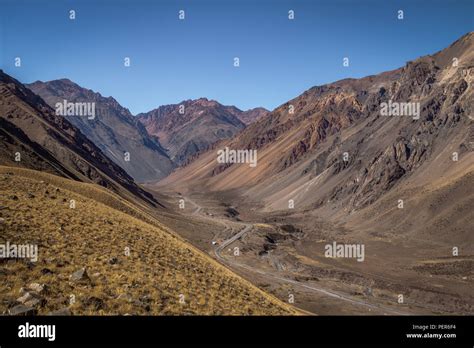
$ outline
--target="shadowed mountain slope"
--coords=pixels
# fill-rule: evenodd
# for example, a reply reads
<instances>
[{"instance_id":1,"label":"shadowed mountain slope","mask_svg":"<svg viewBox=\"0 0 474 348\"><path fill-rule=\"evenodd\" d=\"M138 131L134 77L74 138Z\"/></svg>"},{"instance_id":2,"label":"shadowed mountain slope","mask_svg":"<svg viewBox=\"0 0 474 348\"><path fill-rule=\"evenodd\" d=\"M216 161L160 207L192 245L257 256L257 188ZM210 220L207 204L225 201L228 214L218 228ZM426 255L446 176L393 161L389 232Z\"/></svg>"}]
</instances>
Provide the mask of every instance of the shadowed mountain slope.
<instances>
[{"instance_id":1,"label":"shadowed mountain slope","mask_svg":"<svg viewBox=\"0 0 474 348\"><path fill-rule=\"evenodd\" d=\"M83 88L67 79L45 82L38 81L26 86L41 97L54 109L57 102L61 103L65 100L72 103L81 102L95 103L95 119L82 116L64 116L110 158L124 169L136 180L140 182L151 180L157 180L164 177L170 173L174 166L156 137L149 136L145 128L127 109L123 107L112 97L107 98L91 90ZM129 159L125 154L129 152Z\"/></svg>"},{"instance_id":2,"label":"shadowed mountain slope","mask_svg":"<svg viewBox=\"0 0 474 348\"><path fill-rule=\"evenodd\" d=\"M136 198L154 205L157 203L150 194L138 186L134 181L123 169L113 162L78 129L62 116L56 115L54 110L38 96L15 79L0 71L0 122L2 126L0 130L0 164L27 168L45 171L83 182L93 182L126 196L132 195Z\"/></svg>"}]
</instances>

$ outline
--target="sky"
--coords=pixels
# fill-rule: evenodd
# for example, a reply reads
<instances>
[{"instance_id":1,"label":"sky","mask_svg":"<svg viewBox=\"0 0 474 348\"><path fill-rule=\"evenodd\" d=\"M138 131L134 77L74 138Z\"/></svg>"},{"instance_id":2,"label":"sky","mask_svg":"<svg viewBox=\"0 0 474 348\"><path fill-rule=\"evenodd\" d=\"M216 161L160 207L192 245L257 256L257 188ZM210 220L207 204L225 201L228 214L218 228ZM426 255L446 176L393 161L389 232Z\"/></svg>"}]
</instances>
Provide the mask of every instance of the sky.
<instances>
[{"instance_id":1,"label":"sky","mask_svg":"<svg viewBox=\"0 0 474 348\"><path fill-rule=\"evenodd\" d=\"M84 87L114 98L134 114L145 112L165 104L175 104L184 100L206 97L227 105L234 105L243 110L260 106L271 110L314 86L349 77L361 77L401 67L408 61L441 50L474 28L474 0L468 0L237 0L114 0L0 0L0 69L24 83L67 78ZM178 19L179 10L185 10L185 20ZM15 57L21 57L21 67L15 67ZM130 67L124 67L124 57L130 57ZM349 58L349 67L343 67L343 57ZM240 67L234 67L234 57L239 57ZM288 18L288 10L294 10L294 20ZM73 21L69 17L71 9L77 14ZM399 10L403 10L403 20L397 19Z\"/></svg>"}]
</instances>

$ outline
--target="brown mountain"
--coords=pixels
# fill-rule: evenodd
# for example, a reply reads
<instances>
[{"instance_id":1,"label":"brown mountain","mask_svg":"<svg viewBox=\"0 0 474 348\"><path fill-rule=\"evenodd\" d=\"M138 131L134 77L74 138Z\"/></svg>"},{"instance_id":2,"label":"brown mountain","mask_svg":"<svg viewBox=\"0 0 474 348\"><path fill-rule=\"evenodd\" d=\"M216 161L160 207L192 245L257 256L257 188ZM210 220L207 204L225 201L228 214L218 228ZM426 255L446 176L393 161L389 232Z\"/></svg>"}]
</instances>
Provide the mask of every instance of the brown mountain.
<instances>
[{"instance_id":1,"label":"brown mountain","mask_svg":"<svg viewBox=\"0 0 474 348\"><path fill-rule=\"evenodd\" d=\"M403 68L362 79L348 79L313 88L277 108L267 116L252 124L234 138L219 145L235 149L252 149L258 151L258 164L255 169L246 164L217 164L216 149L201 155L197 160L163 180L159 185L184 185L217 191L237 189L243 197L260 202L264 211L288 210L288 200L294 200L296 209L316 211L331 218L345 219L356 212L378 208L378 215L367 215L362 221L367 221L367 217L393 221L393 207L399 199L423 201L423 209L412 214L421 214L411 228L440 235L447 229L433 213L442 211L443 220L449 217L456 222L451 225L460 241L467 243L462 237L468 235L469 224L463 224L460 213L474 198L472 190L454 199L455 188L464 186L473 187L474 154L473 105L472 81L474 77L474 34L470 32L442 51L407 63ZM399 117L392 107L392 116L383 115L384 105L413 105L412 114ZM451 197L443 206L439 204L441 197ZM415 115L418 104L419 118ZM426 225L417 226L422 220ZM386 203L390 196L392 204Z\"/></svg>"},{"instance_id":2,"label":"brown mountain","mask_svg":"<svg viewBox=\"0 0 474 348\"><path fill-rule=\"evenodd\" d=\"M64 100L68 102L84 102L95 103L95 117L66 116L67 119L110 158L124 169L136 180L141 182L160 179L169 174L174 166L163 148L157 139L149 135L143 126L127 109L123 107L112 97L105 98L100 94L88 89L83 88L67 79L45 82L38 81L26 86L45 100L54 109L55 104ZM126 156L127 151L130 156Z\"/></svg>"},{"instance_id":3,"label":"brown mountain","mask_svg":"<svg viewBox=\"0 0 474 348\"><path fill-rule=\"evenodd\" d=\"M113 162L92 142L76 127L69 122L65 117L56 115L55 111L42 99L18 81L1 71L0 73L0 165L17 166L44 171L79 181L96 183L129 198L131 193L134 197L152 204L156 203L153 197L147 192L141 189L123 169Z\"/></svg>"},{"instance_id":4,"label":"brown mountain","mask_svg":"<svg viewBox=\"0 0 474 348\"><path fill-rule=\"evenodd\" d=\"M241 121L247 125L248 125L260 119L260 118L264 117L270 113L271 112L266 109L261 107L257 107L257 108L250 109L246 111L241 111L236 114L236 115Z\"/></svg>"},{"instance_id":5,"label":"brown mountain","mask_svg":"<svg viewBox=\"0 0 474 348\"><path fill-rule=\"evenodd\" d=\"M246 127L245 124L239 119L238 115L242 114L242 111L233 106L225 106L213 100L209 100L205 98L201 98L196 100L186 100L179 104L168 105L162 106L149 112L136 115L146 128L149 134L157 136L162 144L166 147L172 160L179 164L183 164L191 157L207 149L220 140L230 138Z\"/></svg>"}]
</instances>

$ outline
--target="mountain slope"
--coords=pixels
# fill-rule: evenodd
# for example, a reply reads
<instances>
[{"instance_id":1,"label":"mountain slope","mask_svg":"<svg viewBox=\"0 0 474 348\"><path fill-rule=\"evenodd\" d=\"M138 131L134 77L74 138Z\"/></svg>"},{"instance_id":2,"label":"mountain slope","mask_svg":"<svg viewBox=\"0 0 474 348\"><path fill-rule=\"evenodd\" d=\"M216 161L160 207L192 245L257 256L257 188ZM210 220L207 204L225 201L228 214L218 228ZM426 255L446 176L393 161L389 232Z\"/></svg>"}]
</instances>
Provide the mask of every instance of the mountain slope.
<instances>
[{"instance_id":1,"label":"mountain slope","mask_svg":"<svg viewBox=\"0 0 474 348\"><path fill-rule=\"evenodd\" d=\"M203 154L194 162L163 180L159 185L185 184L189 187L205 187L210 190L237 190L247 198L261 202L264 210L288 210L288 200L294 200L297 209L317 209L331 217L337 212L346 215L369 206L392 190L426 184L430 180L449 175L458 166L466 165L473 170L472 112L473 108L472 80L474 75L474 33L469 33L445 49L431 56L419 58L396 70L360 79L348 79L312 88L296 98L280 106L269 115L252 124L234 138L218 145L220 149L226 145L233 149L254 149L258 151L258 165L254 169L245 164L217 164L216 149ZM381 105L388 102L407 103L419 103L420 109L419 119L413 116L382 116ZM452 161L454 151L458 154L459 161ZM453 58L458 58L459 66L453 66Z\"/></svg>"},{"instance_id":2,"label":"mountain slope","mask_svg":"<svg viewBox=\"0 0 474 348\"><path fill-rule=\"evenodd\" d=\"M149 133L158 137L163 145L168 149L170 157L178 164L182 164L198 153L207 150L215 143L223 139L227 139L233 136L243 129L246 125L237 117L243 112L232 106L224 106L215 101L202 98L195 100L186 100L179 104L168 105L162 106L149 112L137 115L138 119L143 123Z\"/></svg>"},{"instance_id":3,"label":"mountain slope","mask_svg":"<svg viewBox=\"0 0 474 348\"><path fill-rule=\"evenodd\" d=\"M151 180L157 180L169 174L173 168L173 164L157 139L148 135L141 123L130 113L128 109L124 108L112 97L106 98L99 94L81 87L67 79L44 82L38 81L26 86L55 109L55 104L64 100L75 103L82 102L95 103L95 118L72 116L65 117L110 158L124 169L136 180L141 182ZM127 151L131 155L128 161L125 155Z\"/></svg>"},{"instance_id":4,"label":"mountain slope","mask_svg":"<svg viewBox=\"0 0 474 348\"><path fill-rule=\"evenodd\" d=\"M15 79L0 71L0 121L2 126L0 132L0 164L19 166L38 170L42 170L76 180L96 183L124 196L133 197L152 204L157 204L152 195L140 188L124 170L113 162L64 117L56 115L54 111L44 101Z\"/></svg>"},{"instance_id":5,"label":"mountain slope","mask_svg":"<svg viewBox=\"0 0 474 348\"><path fill-rule=\"evenodd\" d=\"M187 315L282 315L299 314L294 309L257 288L185 242L149 215L134 207L120 197L97 185L81 183L56 176L27 169L0 166L0 189L4 194L2 201L0 232L4 239L16 244L38 245L38 261L32 262L22 261L0 263L2 278L0 313L11 314L26 310L30 314L68 313L78 315ZM75 209L70 209L68 201L72 199L77 203ZM36 283L35 291L29 290Z\"/></svg>"}]
</instances>

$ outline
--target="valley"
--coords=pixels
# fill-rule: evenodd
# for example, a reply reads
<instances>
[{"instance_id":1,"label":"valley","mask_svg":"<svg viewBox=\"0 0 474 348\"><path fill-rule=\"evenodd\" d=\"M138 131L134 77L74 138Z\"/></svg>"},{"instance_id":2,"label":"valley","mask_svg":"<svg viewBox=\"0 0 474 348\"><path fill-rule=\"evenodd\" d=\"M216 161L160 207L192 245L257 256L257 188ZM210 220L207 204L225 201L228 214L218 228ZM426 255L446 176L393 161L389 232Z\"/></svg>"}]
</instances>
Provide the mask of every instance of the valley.
<instances>
[{"instance_id":1,"label":"valley","mask_svg":"<svg viewBox=\"0 0 474 348\"><path fill-rule=\"evenodd\" d=\"M177 208L175 213L180 214L177 201L184 196L186 203L184 215L191 219L206 223L200 228L194 228L190 231L174 227L184 238L264 290L308 313L320 315L395 315L469 313L473 310L474 299L470 293L470 283L464 275L472 276L471 266L474 260L472 256L460 259L440 257L428 243L416 242L411 245L401 241L386 241L368 236L362 240L369 252L361 267L356 260L327 258L324 254L324 237L336 235L339 241L345 241L352 231L335 228L321 220L309 230L310 219L303 220L296 214L277 218L267 214L259 214L239 208L239 218L235 219L227 214L228 204L202 193L189 193L189 197L169 192L168 204ZM421 272L423 265L440 263L438 271L447 264L459 265L459 274L441 275L433 269L429 272ZM398 303L400 294L404 295L404 303ZM318 230L319 237L312 236ZM311 232L301 233L300 229ZM212 245L217 239L218 245Z\"/></svg>"},{"instance_id":2,"label":"valley","mask_svg":"<svg viewBox=\"0 0 474 348\"><path fill-rule=\"evenodd\" d=\"M30 245L39 248L34 261L10 256L0 258L0 313L11 315L49 314L86 315L471 315L474 311L474 241L473 237L474 167L473 81L474 77L474 33L469 32L439 52L414 59L397 69L358 79L349 78L311 88L270 111L260 107L245 111L203 97L162 106L135 116L112 97L106 97L66 79L24 84L0 70L0 245ZM90 105L94 117L58 114L54 104L67 102L73 105Z\"/></svg>"}]
</instances>

